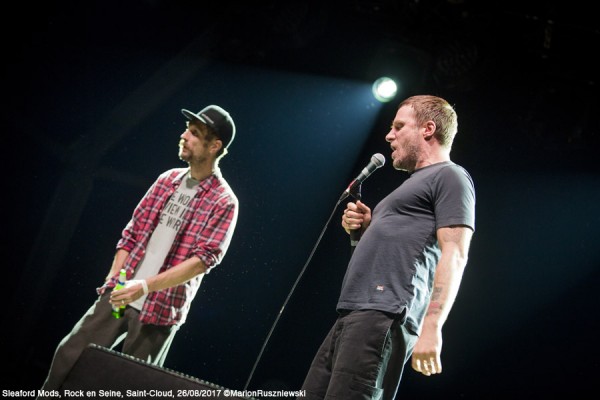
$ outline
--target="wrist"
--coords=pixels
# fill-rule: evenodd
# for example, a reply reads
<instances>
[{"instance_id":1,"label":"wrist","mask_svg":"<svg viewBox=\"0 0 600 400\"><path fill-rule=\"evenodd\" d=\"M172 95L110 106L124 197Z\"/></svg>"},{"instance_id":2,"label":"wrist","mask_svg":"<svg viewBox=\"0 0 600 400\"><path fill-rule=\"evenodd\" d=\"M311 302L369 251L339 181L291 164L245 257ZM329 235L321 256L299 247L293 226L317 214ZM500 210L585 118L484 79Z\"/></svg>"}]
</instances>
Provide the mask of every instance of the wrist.
<instances>
[{"instance_id":1,"label":"wrist","mask_svg":"<svg viewBox=\"0 0 600 400\"><path fill-rule=\"evenodd\" d=\"M147 295L149 292L148 285L145 279L144 279L139 282L141 283L144 295Z\"/></svg>"}]
</instances>

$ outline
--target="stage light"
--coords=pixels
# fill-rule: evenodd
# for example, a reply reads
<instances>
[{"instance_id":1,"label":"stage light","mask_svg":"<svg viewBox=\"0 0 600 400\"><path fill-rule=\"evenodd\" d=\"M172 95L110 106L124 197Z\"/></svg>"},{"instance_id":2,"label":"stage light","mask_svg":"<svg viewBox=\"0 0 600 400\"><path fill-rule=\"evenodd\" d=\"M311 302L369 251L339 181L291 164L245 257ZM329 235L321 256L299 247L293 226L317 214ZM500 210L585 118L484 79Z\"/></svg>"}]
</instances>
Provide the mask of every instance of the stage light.
<instances>
[{"instance_id":1,"label":"stage light","mask_svg":"<svg viewBox=\"0 0 600 400\"><path fill-rule=\"evenodd\" d=\"M393 99L397 92L397 84L391 78L387 77L381 77L375 81L372 88L373 94L376 99L381 102L387 102Z\"/></svg>"}]
</instances>

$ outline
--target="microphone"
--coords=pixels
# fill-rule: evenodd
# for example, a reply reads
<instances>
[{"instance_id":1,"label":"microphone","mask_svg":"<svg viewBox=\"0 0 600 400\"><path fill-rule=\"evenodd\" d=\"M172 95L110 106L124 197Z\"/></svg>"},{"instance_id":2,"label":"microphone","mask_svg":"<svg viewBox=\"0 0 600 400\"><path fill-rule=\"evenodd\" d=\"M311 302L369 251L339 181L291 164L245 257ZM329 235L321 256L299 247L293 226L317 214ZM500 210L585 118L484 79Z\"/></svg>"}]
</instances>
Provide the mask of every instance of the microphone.
<instances>
[{"instance_id":1,"label":"microphone","mask_svg":"<svg viewBox=\"0 0 600 400\"><path fill-rule=\"evenodd\" d=\"M340 202L341 201L348 197L350 194L354 195L354 191L361 185L363 181L367 179L375 170L379 168L385 164L385 157L379 153L375 153L371 158L369 163L360 173L349 185L340 198Z\"/></svg>"},{"instance_id":2,"label":"microphone","mask_svg":"<svg viewBox=\"0 0 600 400\"><path fill-rule=\"evenodd\" d=\"M339 201L341 201L351 195L357 200L361 200L361 183L365 180L377 169L385 164L385 158L381 153L376 153L371 158L370 162L350 184L346 190L343 193ZM360 239L361 233L360 227L359 229L350 230L350 243L352 252L353 252Z\"/></svg>"}]
</instances>

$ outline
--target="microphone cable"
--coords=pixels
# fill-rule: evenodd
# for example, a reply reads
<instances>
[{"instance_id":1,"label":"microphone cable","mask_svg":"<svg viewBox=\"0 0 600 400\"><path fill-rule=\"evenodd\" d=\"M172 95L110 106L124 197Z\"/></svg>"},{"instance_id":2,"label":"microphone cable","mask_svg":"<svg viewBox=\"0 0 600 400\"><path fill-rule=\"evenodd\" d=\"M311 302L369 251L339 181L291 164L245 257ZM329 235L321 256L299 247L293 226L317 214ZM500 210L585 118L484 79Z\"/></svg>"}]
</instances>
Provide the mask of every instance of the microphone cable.
<instances>
[{"instance_id":1,"label":"microphone cable","mask_svg":"<svg viewBox=\"0 0 600 400\"><path fill-rule=\"evenodd\" d=\"M337 202L318 238L308 258L295 281L276 318L264 342L245 385L243 390L246 391L265 350L272 334L285 308L297 286L305 272L329 224L333 217L338 206L347 196L342 196Z\"/></svg>"}]
</instances>

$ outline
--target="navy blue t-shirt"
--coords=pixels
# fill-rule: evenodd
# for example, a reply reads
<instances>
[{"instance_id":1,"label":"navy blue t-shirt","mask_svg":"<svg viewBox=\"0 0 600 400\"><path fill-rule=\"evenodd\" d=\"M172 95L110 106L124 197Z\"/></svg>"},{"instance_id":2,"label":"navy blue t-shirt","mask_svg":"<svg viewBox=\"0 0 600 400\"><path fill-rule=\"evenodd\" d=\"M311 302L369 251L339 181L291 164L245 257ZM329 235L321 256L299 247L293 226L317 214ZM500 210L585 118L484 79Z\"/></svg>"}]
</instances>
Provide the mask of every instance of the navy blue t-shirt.
<instances>
[{"instance_id":1,"label":"navy blue t-shirt","mask_svg":"<svg viewBox=\"0 0 600 400\"><path fill-rule=\"evenodd\" d=\"M355 310L374 309L396 314L406 313L407 327L416 334L420 333L421 326L429 301L435 270L441 254L436 235L437 229L453 225L465 225L475 230L475 192L473 182L467 171L450 161L431 165L417 170L373 209L371 223L356 246L343 281L340 297L337 306L337 310Z\"/></svg>"}]
</instances>

